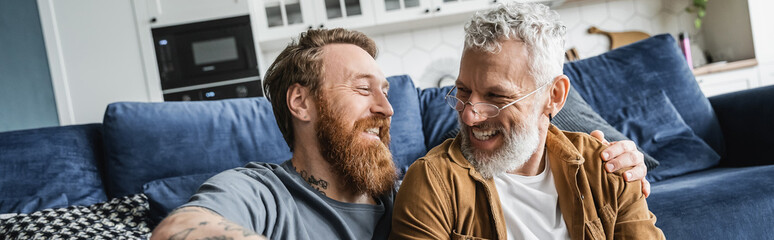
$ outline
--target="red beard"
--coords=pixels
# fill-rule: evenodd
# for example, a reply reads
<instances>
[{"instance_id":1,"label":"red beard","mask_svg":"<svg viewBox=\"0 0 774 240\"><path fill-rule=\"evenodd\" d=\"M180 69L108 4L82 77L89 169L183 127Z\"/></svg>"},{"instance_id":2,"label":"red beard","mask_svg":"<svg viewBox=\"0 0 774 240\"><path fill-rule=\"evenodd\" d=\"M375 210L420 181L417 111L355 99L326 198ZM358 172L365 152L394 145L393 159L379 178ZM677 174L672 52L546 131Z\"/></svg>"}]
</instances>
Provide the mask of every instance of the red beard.
<instances>
[{"instance_id":1,"label":"red beard","mask_svg":"<svg viewBox=\"0 0 774 240\"><path fill-rule=\"evenodd\" d=\"M344 186L359 193L364 193L374 197L382 195L392 190L397 179L397 173L389 148L390 137L389 133L390 121L389 117L380 117L376 116L358 120L348 132L344 121L329 109L330 104L321 93L318 97L318 111L320 118L316 127L317 135L323 157L332 165L332 170L342 178ZM367 128L380 128L379 137L381 141L362 140L360 136Z\"/></svg>"}]
</instances>

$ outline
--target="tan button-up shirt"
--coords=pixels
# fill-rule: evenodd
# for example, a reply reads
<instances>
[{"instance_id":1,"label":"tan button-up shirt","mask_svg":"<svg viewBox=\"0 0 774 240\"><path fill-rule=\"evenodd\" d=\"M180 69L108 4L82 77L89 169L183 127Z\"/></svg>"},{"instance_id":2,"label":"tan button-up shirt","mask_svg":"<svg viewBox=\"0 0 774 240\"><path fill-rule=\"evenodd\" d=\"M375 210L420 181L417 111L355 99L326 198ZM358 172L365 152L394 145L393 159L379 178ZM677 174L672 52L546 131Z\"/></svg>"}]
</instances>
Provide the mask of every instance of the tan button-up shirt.
<instances>
[{"instance_id":1,"label":"tan button-up shirt","mask_svg":"<svg viewBox=\"0 0 774 240\"><path fill-rule=\"evenodd\" d=\"M493 179L484 179L461 154L459 138L444 142L414 163L407 172L396 197L390 239L506 239L506 227L497 190ZM606 146L587 134L562 131L551 125L546 138L546 150L557 189L559 206L572 239L664 239L663 232L655 226L656 218L648 209L646 200L641 191L641 181L627 182L617 173L607 173L603 168L603 161L599 158Z\"/></svg>"}]
</instances>

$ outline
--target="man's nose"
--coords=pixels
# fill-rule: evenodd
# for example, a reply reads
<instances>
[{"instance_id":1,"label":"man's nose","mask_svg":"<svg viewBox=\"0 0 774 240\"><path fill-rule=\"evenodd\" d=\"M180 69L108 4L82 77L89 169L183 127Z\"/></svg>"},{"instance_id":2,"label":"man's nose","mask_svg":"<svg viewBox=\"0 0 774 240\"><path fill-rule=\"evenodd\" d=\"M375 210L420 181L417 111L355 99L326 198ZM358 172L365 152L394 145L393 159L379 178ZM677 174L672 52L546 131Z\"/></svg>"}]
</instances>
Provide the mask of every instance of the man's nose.
<instances>
[{"instance_id":1,"label":"man's nose","mask_svg":"<svg viewBox=\"0 0 774 240\"><path fill-rule=\"evenodd\" d=\"M394 114L393 109L387 98L387 97L383 92L379 91L375 91L375 102L372 106L371 111L374 113L382 115L386 117L390 117Z\"/></svg>"},{"instance_id":2,"label":"man's nose","mask_svg":"<svg viewBox=\"0 0 774 240\"><path fill-rule=\"evenodd\" d=\"M480 114L476 113L472 104L468 103L465 103L462 111L459 111L460 117L463 123L469 126L475 126L482 122L486 120L487 118L480 115Z\"/></svg>"}]
</instances>

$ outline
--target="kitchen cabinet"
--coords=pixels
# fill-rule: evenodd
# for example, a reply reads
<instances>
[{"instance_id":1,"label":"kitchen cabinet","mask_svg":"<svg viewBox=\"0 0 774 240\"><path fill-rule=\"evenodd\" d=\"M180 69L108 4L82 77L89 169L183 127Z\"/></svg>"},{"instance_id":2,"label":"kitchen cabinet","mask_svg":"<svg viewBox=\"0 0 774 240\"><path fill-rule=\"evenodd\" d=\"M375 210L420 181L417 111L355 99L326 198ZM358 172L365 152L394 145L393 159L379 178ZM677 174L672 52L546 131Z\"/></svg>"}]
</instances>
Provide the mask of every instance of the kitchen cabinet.
<instances>
[{"instance_id":1,"label":"kitchen cabinet","mask_svg":"<svg viewBox=\"0 0 774 240\"><path fill-rule=\"evenodd\" d=\"M774 85L774 64L763 64L759 66L760 78L760 86Z\"/></svg>"},{"instance_id":2,"label":"kitchen cabinet","mask_svg":"<svg viewBox=\"0 0 774 240\"><path fill-rule=\"evenodd\" d=\"M259 42L267 43L264 50L282 47L288 42L291 37L296 37L299 32L315 28L334 28L339 27L363 31L369 34L378 34L395 31L401 31L465 21L476 11L486 9L499 1L497 0L317 0L313 1L293 0L253 0L251 9L252 13L256 18L258 30L257 38ZM521 2L539 2L553 6L559 6L565 0L521 0Z\"/></svg>"},{"instance_id":3,"label":"kitchen cabinet","mask_svg":"<svg viewBox=\"0 0 774 240\"><path fill-rule=\"evenodd\" d=\"M703 93L708 97L716 95L758 87L759 83L758 69L756 65L752 67L701 75L695 77Z\"/></svg>"},{"instance_id":4,"label":"kitchen cabinet","mask_svg":"<svg viewBox=\"0 0 774 240\"><path fill-rule=\"evenodd\" d=\"M771 27L771 23L774 22L774 14L771 14L770 10L774 8L774 1L768 0L748 0L748 6L750 13L750 19L755 55L759 63L760 79L761 86L774 84L774 28Z\"/></svg>"},{"instance_id":5,"label":"kitchen cabinet","mask_svg":"<svg viewBox=\"0 0 774 240\"><path fill-rule=\"evenodd\" d=\"M297 36L298 33L309 29L320 28L335 28L340 27L355 28L374 24L372 1L364 0L320 0L312 1L290 0L252 0L251 10L256 18L257 36L258 41L269 41L287 39Z\"/></svg>"},{"instance_id":6,"label":"kitchen cabinet","mask_svg":"<svg viewBox=\"0 0 774 240\"><path fill-rule=\"evenodd\" d=\"M139 48L143 41L138 37L132 1L76 0L66 1L38 0L41 23L53 85L60 125L68 125L101 122L107 105L114 102L127 101L147 102L161 100L161 91L159 81L150 82L145 79L146 62L144 57L148 55Z\"/></svg>"},{"instance_id":7,"label":"kitchen cabinet","mask_svg":"<svg viewBox=\"0 0 774 240\"><path fill-rule=\"evenodd\" d=\"M142 0L138 7L146 10L147 14L146 18L152 28L162 27L216 19L230 17L246 15L250 14L248 6L247 0L211 1L213 0Z\"/></svg>"},{"instance_id":8,"label":"kitchen cabinet","mask_svg":"<svg viewBox=\"0 0 774 240\"><path fill-rule=\"evenodd\" d=\"M419 20L433 17L444 16L462 13L471 13L488 7L492 4L497 2L494 0L376 0L374 3L374 11L377 24L385 24L415 20Z\"/></svg>"}]
</instances>

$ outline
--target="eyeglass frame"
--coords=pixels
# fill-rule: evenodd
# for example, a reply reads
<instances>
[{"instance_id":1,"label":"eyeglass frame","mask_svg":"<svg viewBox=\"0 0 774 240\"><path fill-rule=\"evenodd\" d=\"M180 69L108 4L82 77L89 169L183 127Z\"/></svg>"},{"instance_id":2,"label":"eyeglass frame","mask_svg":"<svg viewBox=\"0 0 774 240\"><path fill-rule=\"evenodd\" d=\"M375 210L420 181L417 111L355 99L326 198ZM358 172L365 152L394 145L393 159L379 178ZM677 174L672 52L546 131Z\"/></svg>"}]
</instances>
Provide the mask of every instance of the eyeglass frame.
<instances>
[{"instance_id":1,"label":"eyeglass frame","mask_svg":"<svg viewBox=\"0 0 774 240\"><path fill-rule=\"evenodd\" d=\"M497 117L502 110L532 95L551 83L552 81L542 85L526 95L519 98L509 103L502 107L499 107L493 104L485 102L481 102L473 103L469 101L463 101L455 96L451 96L451 92L458 88L456 85L447 93L444 99L448 106L455 110L459 112L463 111L468 104L472 106L472 111L477 115L483 117L490 118ZM476 105L483 106L487 105L492 106L497 109L497 113L492 116L485 116L476 110ZM456 109L456 107L449 105L448 98L450 97L456 99L457 103L462 102L463 104L463 108L459 110Z\"/></svg>"}]
</instances>

